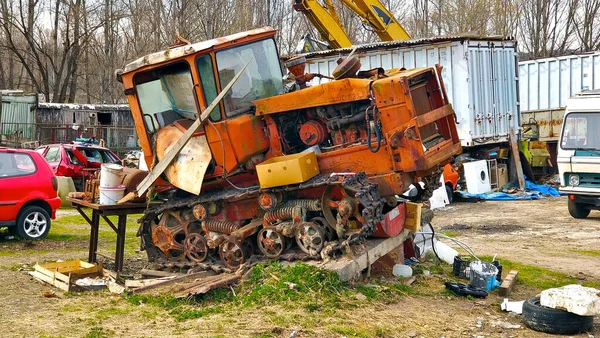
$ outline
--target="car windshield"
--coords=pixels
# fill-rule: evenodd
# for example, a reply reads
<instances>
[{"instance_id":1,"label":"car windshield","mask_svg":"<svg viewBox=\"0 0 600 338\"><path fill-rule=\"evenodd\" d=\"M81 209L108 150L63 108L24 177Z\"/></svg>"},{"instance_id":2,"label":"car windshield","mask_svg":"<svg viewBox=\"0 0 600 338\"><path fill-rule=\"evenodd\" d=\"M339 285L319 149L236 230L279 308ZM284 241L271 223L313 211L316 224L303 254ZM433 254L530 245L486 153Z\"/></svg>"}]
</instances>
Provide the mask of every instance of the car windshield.
<instances>
[{"instance_id":1,"label":"car windshield","mask_svg":"<svg viewBox=\"0 0 600 338\"><path fill-rule=\"evenodd\" d=\"M600 133L598 133L600 126L600 113L572 113L568 114L564 122L561 144L561 148L567 150L577 150L600 151Z\"/></svg>"},{"instance_id":2,"label":"car windshield","mask_svg":"<svg viewBox=\"0 0 600 338\"><path fill-rule=\"evenodd\" d=\"M29 154L15 153L0 153L0 178L7 177L11 177L27 175L35 172L36 168L35 164L33 160Z\"/></svg>"},{"instance_id":3,"label":"car windshield","mask_svg":"<svg viewBox=\"0 0 600 338\"><path fill-rule=\"evenodd\" d=\"M264 40L220 51L216 53L216 57L220 83L222 88L226 86L243 67L248 62L250 62L244 72L233 86L231 90L224 99L225 111L227 116L234 116L246 112L250 109L252 100L274 96L283 93L282 73L274 40L269 39Z\"/></svg>"}]
</instances>

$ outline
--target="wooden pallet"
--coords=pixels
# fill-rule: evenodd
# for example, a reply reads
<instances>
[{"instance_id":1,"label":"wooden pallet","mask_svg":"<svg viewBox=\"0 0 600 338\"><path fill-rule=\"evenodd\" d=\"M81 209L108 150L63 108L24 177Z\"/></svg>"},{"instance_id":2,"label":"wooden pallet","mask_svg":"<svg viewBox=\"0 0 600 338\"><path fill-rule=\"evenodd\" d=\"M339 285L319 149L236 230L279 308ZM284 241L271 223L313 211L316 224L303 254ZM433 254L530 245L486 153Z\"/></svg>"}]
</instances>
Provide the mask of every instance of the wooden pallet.
<instances>
[{"instance_id":1,"label":"wooden pallet","mask_svg":"<svg viewBox=\"0 0 600 338\"><path fill-rule=\"evenodd\" d=\"M51 285L67 292L75 291L79 290L76 284L75 286L75 281L82 278L88 277L103 276L103 270L102 263L94 264L83 262L78 259L69 261L38 264L34 265L34 271L29 272L29 274L38 280Z\"/></svg>"}]
</instances>

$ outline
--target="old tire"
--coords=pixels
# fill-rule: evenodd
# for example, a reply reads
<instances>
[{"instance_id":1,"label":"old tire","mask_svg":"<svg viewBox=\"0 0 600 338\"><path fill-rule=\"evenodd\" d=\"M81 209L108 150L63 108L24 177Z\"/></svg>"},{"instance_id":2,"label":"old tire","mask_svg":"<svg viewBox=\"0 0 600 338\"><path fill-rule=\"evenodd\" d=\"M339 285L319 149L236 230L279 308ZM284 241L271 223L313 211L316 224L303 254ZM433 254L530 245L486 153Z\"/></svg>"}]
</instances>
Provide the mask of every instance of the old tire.
<instances>
[{"instance_id":1,"label":"old tire","mask_svg":"<svg viewBox=\"0 0 600 338\"><path fill-rule=\"evenodd\" d=\"M43 239L49 232L51 224L51 219L48 213L44 208L37 206L29 206L22 209L18 215L16 227L17 234L22 238L28 240L36 240Z\"/></svg>"},{"instance_id":2,"label":"old tire","mask_svg":"<svg viewBox=\"0 0 600 338\"><path fill-rule=\"evenodd\" d=\"M536 331L554 334L575 334L581 332L590 332L593 328L593 316L581 316L562 310L554 309L541 306L539 297L535 297L524 301L522 317L524 324L531 329Z\"/></svg>"},{"instance_id":3,"label":"old tire","mask_svg":"<svg viewBox=\"0 0 600 338\"><path fill-rule=\"evenodd\" d=\"M583 219L587 217L590 213L591 209L587 208L582 204L578 203L575 201L569 199L568 202L568 210L570 215L574 218L579 219Z\"/></svg>"}]
</instances>

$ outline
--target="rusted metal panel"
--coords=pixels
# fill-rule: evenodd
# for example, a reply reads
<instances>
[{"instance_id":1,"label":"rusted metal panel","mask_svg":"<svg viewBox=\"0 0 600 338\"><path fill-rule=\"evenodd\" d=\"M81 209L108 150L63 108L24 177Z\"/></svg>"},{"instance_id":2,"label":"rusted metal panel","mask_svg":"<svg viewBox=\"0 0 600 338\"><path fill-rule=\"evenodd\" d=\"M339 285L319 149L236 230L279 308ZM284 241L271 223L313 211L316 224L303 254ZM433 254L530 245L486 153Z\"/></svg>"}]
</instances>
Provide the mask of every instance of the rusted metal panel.
<instances>
[{"instance_id":1,"label":"rusted metal panel","mask_svg":"<svg viewBox=\"0 0 600 338\"><path fill-rule=\"evenodd\" d=\"M557 142L560 136L565 109L554 109L552 110L526 111L521 113L522 123L524 124L535 123L538 127L538 138L540 141L551 142Z\"/></svg>"}]
</instances>

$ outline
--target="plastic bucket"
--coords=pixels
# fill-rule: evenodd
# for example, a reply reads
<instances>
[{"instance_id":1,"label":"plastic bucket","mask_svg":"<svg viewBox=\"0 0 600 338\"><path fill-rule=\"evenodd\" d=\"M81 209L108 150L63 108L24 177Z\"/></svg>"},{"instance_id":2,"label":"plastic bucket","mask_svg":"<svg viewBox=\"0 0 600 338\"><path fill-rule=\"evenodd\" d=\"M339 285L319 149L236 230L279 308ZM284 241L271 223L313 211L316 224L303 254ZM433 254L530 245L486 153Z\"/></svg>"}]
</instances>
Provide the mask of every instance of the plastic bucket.
<instances>
[{"instance_id":1,"label":"plastic bucket","mask_svg":"<svg viewBox=\"0 0 600 338\"><path fill-rule=\"evenodd\" d=\"M492 264L486 262L478 261L474 261L469 264L470 276L470 286L482 288L488 291L493 290L496 286L497 281L496 278L498 271L497 267Z\"/></svg>"},{"instance_id":2,"label":"plastic bucket","mask_svg":"<svg viewBox=\"0 0 600 338\"><path fill-rule=\"evenodd\" d=\"M117 187L99 187L99 203L103 205L115 205L124 196L125 186L119 186Z\"/></svg>"},{"instance_id":3,"label":"plastic bucket","mask_svg":"<svg viewBox=\"0 0 600 338\"><path fill-rule=\"evenodd\" d=\"M109 163L111 164L101 164L100 183L100 187L118 187L122 182L124 174L123 171L123 166L116 164Z\"/></svg>"}]
</instances>

